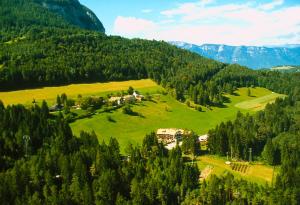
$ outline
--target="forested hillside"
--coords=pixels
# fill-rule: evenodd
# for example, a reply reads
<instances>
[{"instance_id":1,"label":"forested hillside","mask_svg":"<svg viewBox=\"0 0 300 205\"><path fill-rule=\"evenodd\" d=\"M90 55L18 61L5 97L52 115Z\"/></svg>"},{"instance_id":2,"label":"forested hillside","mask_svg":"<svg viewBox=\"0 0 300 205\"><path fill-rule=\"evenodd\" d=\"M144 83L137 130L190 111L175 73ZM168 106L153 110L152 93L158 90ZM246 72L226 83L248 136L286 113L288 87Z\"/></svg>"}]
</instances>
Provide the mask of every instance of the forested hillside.
<instances>
[{"instance_id":1,"label":"forested hillside","mask_svg":"<svg viewBox=\"0 0 300 205\"><path fill-rule=\"evenodd\" d=\"M295 87L300 86L300 74L283 74L265 71L253 71L237 65L228 65L211 60L181 49L164 42L135 39L131 40L115 36L109 37L102 33L76 28L80 23L70 21L72 15L73 7L83 9L77 0L65 0L61 1L51 0L44 1L40 0L32 0L28 1L20 0L6 1L1 1L2 5L0 14L2 26L0 32L1 37L0 42L0 90L21 89L27 87L32 87L48 85L58 85L70 83L137 79L150 78L165 87L172 96L181 101L189 99L197 104L206 105L222 105L225 100L223 92L232 93L237 87L248 86L260 86L268 88L274 91L286 94L293 91ZM70 8L65 15L61 15L57 6L64 9Z\"/></svg>"},{"instance_id":2,"label":"forested hillside","mask_svg":"<svg viewBox=\"0 0 300 205\"><path fill-rule=\"evenodd\" d=\"M162 144L158 142L154 133L146 136L141 147L127 146L126 156L121 156L117 139L112 138L108 144L99 143L96 134L82 132L79 138L73 136L71 129L62 115L56 116L51 115L45 101L41 107L35 106L27 110L22 105L4 107L0 101L0 179L0 194L1 204L137 204L211 204L215 205L226 204L284 204L297 205L300 199L299 190L300 179L299 166L299 136L300 125L295 120L299 113L293 111L299 110L295 95L284 100L280 100L254 117L239 115L234 123L221 124L216 130L211 132L210 148L213 153L224 155L230 147L234 147L234 156L244 158L244 146L253 147L255 158L263 150L263 156L268 163L282 165L276 181L272 186L261 186L242 180L235 179L233 175L229 173L220 177L212 176L207 182L199 183L198 179L200 171L195 164L184 161L180 147L170 151L166 150ZM276 115L281 113L284 109L290 117L285 117L278 123ZM259 125L259 130L246 138L243 132L251 132L252 127Z\"/></svg>"},{"instance_id":3,"label":"forested hillside","mask_svg":"<svg viewBox=\"0 0 300 205\"><path fill-rule=\"evenodd\" d=\"M179 100L183 101L188 98L198 104L207 105L221 105L225 100L221 94L225 92L232 93L237 87L248 86L262 86L281 93L288 93L300 84L300 74L283 74L275 72L261 71L255 71L236 65L228 65L207 59L163 42L136 39L130 40L119 37L108 37L101 33L77 29L39 28L32 28L18 34L20 38L9 39L9 34L5 34L6 38L2 38L0 54L0 89L5 90L44 85L57 85L69 83L122 80L150 78L168 89L170 94Z\"/></svg>"},{"instance_id":4,"label":"forested hillside","mask_svg":"<svg viewBox=\"0 0 300 205\"><path fill-rule=\"evenodd\" d=\"M252 147L254 159L261 159L272 165L280 165L280 171L274 184L261 186L239 179L228 173L219 177L211 176L208 181L199 182L200 171L196 164L185 159L179 146L171 151L166 150L153 133L146 136L140 148L128 145L125 156L120 155L118 140L111 138L108 144L100 141L96 134L83 132L78 136L74 136L67 120L63 116L62 112L50 113L46 102L26 108L22 105L6 106L0 101L0 204L155 204L287 204L296 205L300 202L299 143L300 130L299 103L300 73L282 73L270 71L253 71L245 67L220 63L170 45L164 42L135 39L131 40L115 36L110 37L100 32L100 27L85 27L71 17L75 14L62 15L60 7L70 10L80 5L74 0L1 0L0 8L0 90L9 90L50 85L57 85L80 82L89 82L151 78L164 87L170 95L180 101L190 100L197 104L221 106L227 99L223 93L235 94L236 87L262 86L289 96L285 99L279 100L254 116L239 114L234 122L224 122L211 131L208 144L210 153L223 156L232 151L235 158L243 160L248 158L248 150Z\"/></svg>"},{"instance_id":5,"label":"forested hillside","mask_svg":"<svg viewBox=\"0 0 300 205\"><path fill-rule=\"evenodd\" d=\"M15 30L19 31L27 28L36 26L41 27L57 27L61 28L78 27L85 29L99 31L104 33L105 30L102 24L96 16L91 10L80 4L78 0L0 0L0 24L1 30L7 31L8 30Z\"/></svg>"}]
</instances>

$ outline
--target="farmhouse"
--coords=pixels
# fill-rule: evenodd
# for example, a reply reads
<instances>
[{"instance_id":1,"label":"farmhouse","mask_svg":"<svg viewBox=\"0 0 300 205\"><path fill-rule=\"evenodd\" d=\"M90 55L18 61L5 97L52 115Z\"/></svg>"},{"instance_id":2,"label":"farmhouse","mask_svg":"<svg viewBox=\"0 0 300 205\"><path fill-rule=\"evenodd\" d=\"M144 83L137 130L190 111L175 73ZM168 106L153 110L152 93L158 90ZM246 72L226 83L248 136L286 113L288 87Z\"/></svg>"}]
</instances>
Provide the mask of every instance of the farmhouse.
<instances>
[{"instance_id":1,"label":"farmhouse","mask_svg":"<svg viewBox=\"0 0 300 205\"><path fill-rule=\"evenodd\" d=\"M134 91L132 95L126 95L121 97L115 96L110 97L109 102L113 103L117 103L119 105L124 104L122 103L127 102L132 103L136 101L136 100L140 102L141 101L144 99L144 96L139 94L137 91Z\"/></svg>"},{"instance_id":2,"label":"farmhouse","mask_svg":"<svg viewBox=\"0 0 300 205\"><path fill-rule=\"evenodd\" d=\"M206 143L208 139L209 135L208 137L208 134L200 136L199 137L198 139L200 143Z\"/></svg>"},{"instance_id":3,"label":"farmhouse","mask_svg":"<svg viewBox=\"0 0 300 205\"><path fill-rule=\"evenodd\" d=\"M168 144L174 142L178 141L176 140L181 140L183 133L184 135L184 130L182 129L170 128L167 128L163 129L158 129L156 134L159 142L163 142L164 144Z\"/></svg>"},{"instance_id":4,"label":"farmhouse","mask_svg":"<svg viewBox=\"0 0 300 205\"><path fill-rule=\"evenodd\" d=\"M118 105L122 104L123 100L123 97L111 97L109 100L109 102L113 103L117 103Z\"/></svg>"},{"instance_id":5,"label":"farmhouse","mask_svg":"<svg viewBox=\"0 0 300 205\"><path fill-rule=\"evenodd\" d=\"M142 101L144 98L144 96L139 94L139 92L138 91L134 91L133 94L133 95L137 101Z\"/></svg>"},{"instance_id":6,"label":"farmhouse","mask_svg":"<svg viewBox=\"0 0 300 205\"><path fill-rule=\"evenodd\" d=\"M131 103L135 101L136 100L134 96L132 95L125 95L123 98L125 102L127 102Z\"/></svg>"}]
</instances>

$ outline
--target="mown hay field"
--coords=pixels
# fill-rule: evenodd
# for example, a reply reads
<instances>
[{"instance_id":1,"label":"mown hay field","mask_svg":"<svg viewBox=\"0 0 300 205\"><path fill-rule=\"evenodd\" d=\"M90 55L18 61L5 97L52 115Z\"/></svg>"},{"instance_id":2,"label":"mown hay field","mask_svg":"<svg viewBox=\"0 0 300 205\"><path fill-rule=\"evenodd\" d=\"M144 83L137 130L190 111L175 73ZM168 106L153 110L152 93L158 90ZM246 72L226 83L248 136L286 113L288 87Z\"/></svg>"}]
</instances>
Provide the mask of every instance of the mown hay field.
<instances>
[{"instance_id":1,"label":"mown hay field","mask_svg":"<svg viewBox=\"0 0 300 205\"><path fill-rule=\"evenodd\" d=\"M64 86L50 87L46 87L34 89L19 90L15 91L4 92L0 92L0 100L2 100L5 105L14 104L30 104L34 99L38 102L43 101L41 100L46 100L51 102L55 100L57 95L61 95L63 93L67 94L68 97L75 98L80 94L83 96L103 94L105 93L124 90L127 90L129 86L131 86L137 89L150 88L158 88L157 84L153 81L149 79L145 79L141 80L135 80L115 82L100 83L80 84L73 84Z\"/></svg>"}]
</instances>

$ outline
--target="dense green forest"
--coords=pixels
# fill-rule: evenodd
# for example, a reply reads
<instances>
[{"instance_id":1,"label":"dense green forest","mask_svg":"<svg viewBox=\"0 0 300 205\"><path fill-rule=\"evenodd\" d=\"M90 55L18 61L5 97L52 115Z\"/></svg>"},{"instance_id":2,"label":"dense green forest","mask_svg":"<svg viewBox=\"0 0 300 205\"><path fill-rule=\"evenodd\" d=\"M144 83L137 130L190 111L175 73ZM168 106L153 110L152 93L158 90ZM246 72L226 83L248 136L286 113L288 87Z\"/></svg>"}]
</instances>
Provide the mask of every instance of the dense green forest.
<instances>
[{"instance_id":1,"label":"dense green forest","mask_svg":"<svg viewBox=\"0 0 300 205\"><path fill-rule=\"evenodd\" d=\"M300 141L299 137L297 142L296 138L288 143L281 141L282 144L275 143L277 137L286 132L292 135L296 135L299 134L299 122L294 119L294 106L295 101L289 97L283 99L278 98L274 104L268 104L264 110L258 112L254 115L244 115L239 112L236 118L233 122L229 121L225 123L222 123L214 129L209 131L209 141L208 145L211 153L226 156L228 153L237 159L249 160L249 149L251 149L251 153L254 158L259 157L262 155L268 163L272 165L280 163L280 154L282 151L283 147L293 146Z\"/></svg>"},{"instance_id":2,"label":"dense green forest","mask_svg":"<svg viewBox=\"0 0 300 205\"><path fill-rule=\"evenodd\" d=\"M141 146L136 147L129 144L123 157L120 153L118 141L112 137L107 145L93 133L82 132L79 136L74 136L67 121L62 114L54 115L49 113L49 109L45 101L40 107L36 105L26 109L23 105L5 106L0 102L0 204L215 204L280 204L297 205L300 200L300 144L299 96L300 80L300 73L282 73L270 71L254 71L238 65L229 65L210 60L168 44L164 42L135 39L131 40L115 36L107 36L100 32L90 30L102 30L94 27L87 27L71 20L72 12L68 15L62 15L54 9L47 8L47 4L65 6L71 10L79 6L77 0L0 0L0 90L9 90L48 85L59 85L68 83L106 81L151 78L163 86L175 98L181 101L188 99L200 105L220 105L227 100L223 93L234 93L236 88L244 86L259 86L268 88L276 92L288 94L287 98L278 100L253 116L238 114L235 121L222 123L210 132L208 145L210 153L224 156L231 152L234 158L245 160L249 158L248 148L252 148L253 159L261 159L272 165L280 165L280 171L274 184L262 186L238 179L229 173L219 177L213 176L207 181L199 184L199 170L196 164L185 160L182 156L182 149L178 147L171 151L166 150L153 133L146 136ZM196 137L185 141L184 150L199 154L199 150L192 151Z\"/></svg>"},{"instance_id":3,"label":"dense green forest","mask_svg":"<svg viewBox=\"0 0 300 205\"><path fill-rule=\"evenodd\" d=\"M36 27L20 33L18 38L7 43L10 38L3 38L1 45L0 56L0 89L4 90L11 89L16 89L33 86L52 85L58 85L70 83L138 79L145 78L151 78L168 89L169 93L177 99L182 101L189 99L198 104L207 105L220 105L226 100L223 96L223 92L232 93L237 87L248 86L258 86L265 87L280 93L289 93L296 87L300 87L300 73L286 74L264 71L255 71L236 65L226 65L197 55L170 45L164 42L142 40L138 39L129 40L121 37L109 37L101 33L77 29L41 28Z\"/></svg>"},{"instance_id":4,"label":"dense green forest","mask_svg":"<svg viewBox=\"0 0 300 205\"><path fill-rule=\"evenodd\" d=\"M77 0L49 0L45 1L37 0L17 0L9 1L1 1L0 20L1 27L0 32L0 90L7 90L48 85L57 85L80 82L92 82L149 78L153 79L167 89L172 96L181 101L188 99L197 104L206 105L222 105L226 100L223 96L223 92L232 93L237 87L248 86L259 86L268 88L276 92L288 94L296 87L300 87L300 73L295 74L264 71L254 71L238 65L229 65L210 60L193 53L172 46L165 42L136 39L131 40L115 36L107 36L101 32L82 29L88 27L92 20L84 20L87 25L81 26L81 22L71 22L74 9L79 8L80 12L83 8ZM48 6L54 5L64 8L67 12L63 15ZM98 25L100 21L97 19Z\"/></svg>"},{"instance_id":5,"label":"dense green forest","mask_svg":"<svg viewBox=\"0 0 300 205\"><path fill-rule=\"evenodd\" d=\"M84 6L80 4L78 0L0 0L0 26L1 30L8 31L21 31L25 30L34 26L43 27L67 28L74 27L79 27L84 29L93 30L97 31L104 32L105 30L102 24L93 12Z\"/></svg>"},{"instance_id":6,"label":"dense green forest","mask_svg":"<svg viewBox=\"0 0 300 205\"><path fill-rule=\"evenodd\" d=\"M279 100L264 111L257 114L256 123L250 123L252 117L239 114L235 123L230 123L225 124L233 127L226 132L240 130L260 123L267 128L264 133L270 134L260 138L265 141L251 146L261 151L264 146L263 156L271 164L276 163L281 164L281 169L273 186L261 186L242 180L237 180L229 173L220 177L212 176L208 182L198 183L200 170L198 170L197 165L190 162L185 162L180 147L170 151L166 150L163 145L158 142L154 133L150 134L145 137L141 147L127 146L125 157L120 154L118 141L112 137L108 144L101 142L95 134L82 132L79 138L74 136L67 122L62 115L54 116L50 114L46 103L44 102L41 107L36 106L26 109L21 105L4 107L0 102L0 179L0 194L1 204L182 204L225 204L229 202L233 204L297 204L300 199L299 147L300 127L299 122L293 121L294 117L300 113L292 113L293 108L299 110L299 104L292 97L285 100ZM216 128L215 135L211 133L212 139L220 138L225 144L229 145L224 129L224 124ZM228 147L223 150L214 140L209 142L209 146L212 152L223 155ZM290 118L286 121L277 122L278 118L274 117L284 109L289 109ZM216 133L223 132L222 138ZM241 117L249 120L241 122ZM248 145L240 144L241 148ZM237 141L244 141L233 137ZM285 122L289 122L287 127ZM240 124L245 124L242 128Z\"/></svg>"}]
</instances>

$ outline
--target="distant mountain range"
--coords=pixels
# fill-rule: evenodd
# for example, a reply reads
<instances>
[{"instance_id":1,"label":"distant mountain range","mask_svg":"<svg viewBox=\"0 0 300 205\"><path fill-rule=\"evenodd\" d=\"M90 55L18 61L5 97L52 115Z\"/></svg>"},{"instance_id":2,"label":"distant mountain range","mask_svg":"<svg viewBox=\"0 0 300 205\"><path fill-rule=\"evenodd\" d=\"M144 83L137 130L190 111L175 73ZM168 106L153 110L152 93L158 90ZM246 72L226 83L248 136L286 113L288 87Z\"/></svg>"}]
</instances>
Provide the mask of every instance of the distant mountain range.
<instances>
[{"instance_id":1,"label":"distant mountain range","mask_svg":"<svg viewBox=\"0 0 300 205\"><path fill-rule=\"evenodd\" d=\"M291 73L300 72L300 66L280 66L278 67L269 68L271 69L269 70L276 71L287 73Z\"/></svg>"},{"instance_id":2,"label":"distant mountain range","mask_svg":"<svg viewBox=\"0 0 300 205\"><path fill-rule=\"evenodd\" d=\"M300 65L300 45L296 44L277 46L264 46L260 47L256 46L233 46L213 44L206 44L200 45L202 46L181 42L170 42L171 44L176 46L180 48L186 49L212 59L226 63L235 64L239 64L253 69L270 68L277 66L288 65L294 66L295 65Z\"/></svg>"}]
</instances>

